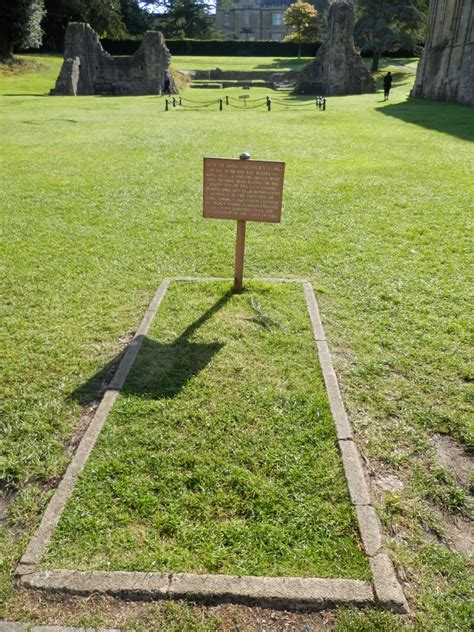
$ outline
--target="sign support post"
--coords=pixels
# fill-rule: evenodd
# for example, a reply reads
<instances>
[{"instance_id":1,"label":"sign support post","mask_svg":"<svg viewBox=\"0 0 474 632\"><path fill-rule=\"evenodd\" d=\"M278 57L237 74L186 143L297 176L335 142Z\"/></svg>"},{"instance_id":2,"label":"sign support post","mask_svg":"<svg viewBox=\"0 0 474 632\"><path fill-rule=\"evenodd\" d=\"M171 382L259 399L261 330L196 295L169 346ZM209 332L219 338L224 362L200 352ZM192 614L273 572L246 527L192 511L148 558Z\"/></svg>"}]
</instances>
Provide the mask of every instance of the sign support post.
<instances>
[{"instance_id":1,"label":"sign support post","mask_svg":"<svg viewBox=\"0 0 474 632\"><path fill-rule=\"evenodd\" d=\"M236 295L242 293L243 289L243 278L244 262L245 244L246 224L246 220L237 220L236 245L235 261L234 284L233 291ZM245 152L240 155L240 160L250 160L250 153Z\"/></svg>"},{"instance_id":2,"label":"sign support post","mask_svg":"<svg viewBox=\"0 0 474 632\"><path fill-rule=\"evenodd\" d=\"M234 284L233 291L236 295L242 293L243 289L243 281L244 259L245 243L246 221L242 220L237 220L236 247L235 263Z\"/></svg>"}]
</instances>

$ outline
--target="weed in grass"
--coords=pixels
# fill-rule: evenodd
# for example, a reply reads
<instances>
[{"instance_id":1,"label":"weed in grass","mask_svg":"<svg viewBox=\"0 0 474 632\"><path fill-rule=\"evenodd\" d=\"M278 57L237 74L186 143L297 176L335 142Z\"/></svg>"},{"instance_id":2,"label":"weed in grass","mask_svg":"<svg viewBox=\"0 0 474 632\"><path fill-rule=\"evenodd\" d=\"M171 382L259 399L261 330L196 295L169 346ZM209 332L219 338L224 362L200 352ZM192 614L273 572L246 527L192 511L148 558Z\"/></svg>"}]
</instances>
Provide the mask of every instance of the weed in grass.
<instances>
[{"instance_id":1,"label":"weed in grass","mask_svg":"<svg viewBox=\"0 0 474 632\"><path fill-rule=\"evenodd\" d=\"M253 295L251 295L250 300L250 304L253 311L254 311L255 315L251 320L268 331L272 329L272 327L279 327L281 326L279 322L267 314L263 312L261 305L257 298Z\"/></svg>"},{"instance_id":2,"label":"weed in grass","mask_svg":"<svg viewBox=\"0 0 474 632\"><path fill-rule=\"evenodd\" d=\"M437 467L428 474L422 471L418 467L414 472L414 482L424 490L425 497L429 499L444 509L452 513L461 513L466 509L468 492L457 484L453 476L444 469Z\"/></svg>"}]
</instances>

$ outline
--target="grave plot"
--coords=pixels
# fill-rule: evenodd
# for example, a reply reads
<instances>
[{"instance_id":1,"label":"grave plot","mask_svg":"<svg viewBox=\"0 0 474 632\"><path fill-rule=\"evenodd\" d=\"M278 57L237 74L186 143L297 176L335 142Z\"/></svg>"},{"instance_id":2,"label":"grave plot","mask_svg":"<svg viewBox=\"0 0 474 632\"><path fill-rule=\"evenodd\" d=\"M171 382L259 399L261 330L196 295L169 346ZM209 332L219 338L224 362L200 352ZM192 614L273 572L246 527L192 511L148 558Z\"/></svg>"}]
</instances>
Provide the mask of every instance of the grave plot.
<instances>
[{"instance_id":1,"label":"grave plot","mask_svg":"<svg viewBox=\"0 0 474 632\"><path fill-rule=\"evenodd\" d=\"M229 282L172 283L62 515L41 564L42 568L83 570L180 572L236 575L371 579L369 564L359 538L356 516L349 495L303 292L301 284L248 283L245 294L231 295Z\"/></svg>"}]
</instances>

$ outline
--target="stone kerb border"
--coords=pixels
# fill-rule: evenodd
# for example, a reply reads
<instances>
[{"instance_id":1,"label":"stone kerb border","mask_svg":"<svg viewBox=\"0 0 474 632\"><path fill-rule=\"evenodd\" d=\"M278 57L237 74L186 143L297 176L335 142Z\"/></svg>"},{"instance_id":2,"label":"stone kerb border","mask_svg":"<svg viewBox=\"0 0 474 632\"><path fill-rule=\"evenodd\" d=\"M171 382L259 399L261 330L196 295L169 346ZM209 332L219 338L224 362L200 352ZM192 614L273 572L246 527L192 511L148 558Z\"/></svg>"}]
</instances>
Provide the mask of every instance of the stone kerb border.
<instances>
[{"instance_id":1,"label":"stone kerb border","mask_svg":"<svg viewBox=\"0 0 474 632\"><path fill-rule=\"evenodd\" d=\"M337 439L352 503L356 511L361 539L370 564L373 579L372 583L357 580L284 577L255 577L177 573L102 571L85 572L66 570L41 570L39 566L81 471L85 466L107 417L121 390L159 307L171 282L193 282L226 281L230 279L214 277L177 277L164 279L152 300L134 337L120 363L71 461L17 567L15 573L20 585L26 588L81 595L99 593L131 599L149 600L162 599L188 599L204 603L228 602L277 608L304 610L317 610L346 604L360 607L379 604L397 613L408 613L408 605L389 557L383 550L381 525L373 508L360 456L343 403L313 289L310 283L303 279L258 278L253 280L274 283L300 283L303 287L331 410L335 422Z\"/></svg>"}]
</instances>

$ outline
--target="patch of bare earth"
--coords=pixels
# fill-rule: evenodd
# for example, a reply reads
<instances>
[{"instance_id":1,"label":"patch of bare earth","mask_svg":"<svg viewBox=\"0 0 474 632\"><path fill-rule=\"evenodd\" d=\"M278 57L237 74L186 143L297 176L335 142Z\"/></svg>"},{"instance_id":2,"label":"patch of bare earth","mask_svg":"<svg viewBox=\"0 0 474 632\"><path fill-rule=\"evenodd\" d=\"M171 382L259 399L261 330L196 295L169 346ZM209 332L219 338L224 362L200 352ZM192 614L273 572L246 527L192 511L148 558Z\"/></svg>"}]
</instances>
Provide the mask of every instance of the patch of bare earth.
<instances>
[{"instance_id":1,"label":"patch of bare earth","mask_svg":"<svg viewBox=\"0 0 474 632\"><path fill-rule=\"evenodd\" d=\"M17 621L26 619L34 624L75 626L83 624L86 620L95 622L99 625L115 628L134 627L138 630L156 630L169 628L176 629L176 625L181 625L183 629L195 629L198 625L210 630L220 630L227 632L320 632L333 630L334 616L333 612L313 613L297 613L225 604L209 607L174 601L170 609L170 602L160 601L152 603L140 602L130 602L102 596L79 597L50 594L32 591L18 590L8 603L6 613L6 620Z\"/></svg>"},{"instance_id":2,"label":"patch of bare earth","mask_svg":"<svg viewBox=\"0 0 474 632\"><path fill-rule=\"evenodd\" d=\"M436 452L436 457L438 464L455 477L460 486L468 490L472 487L473 467L473 453L449 437L442 435L435 435L433 442ZM468 500L468 505L464 516L449 516L445 514L441 519L445 532L442 538L451 550L468 555L472 555L474 551L474 523L472 519L474 511L474 504L472 494Z\"/></svg>"},{"instance_id":3,"label":"patch of bare earth","mask_svg":"<svg viewBox=\"0 0 474 632\"><path fill-rule=\"evenodd\" d=\"M0 526L4 523L6 522L9 507L14 497L12 496L9 497L0 495Z\"/></svg>"},{"instance_id":4,"label":"patch of bare earth","mask_svg":"<svg viewBox=\"0 0 474 632\"><path fill-rule=\"evenodd\" d=\"M444 468L456 478L462 487L469 487L470 481L473 471L473 453L463 446L448 436L442 435L435 435L433 441L436 452L437 459L440 466Z\"/></svg>"}]
</instances>

